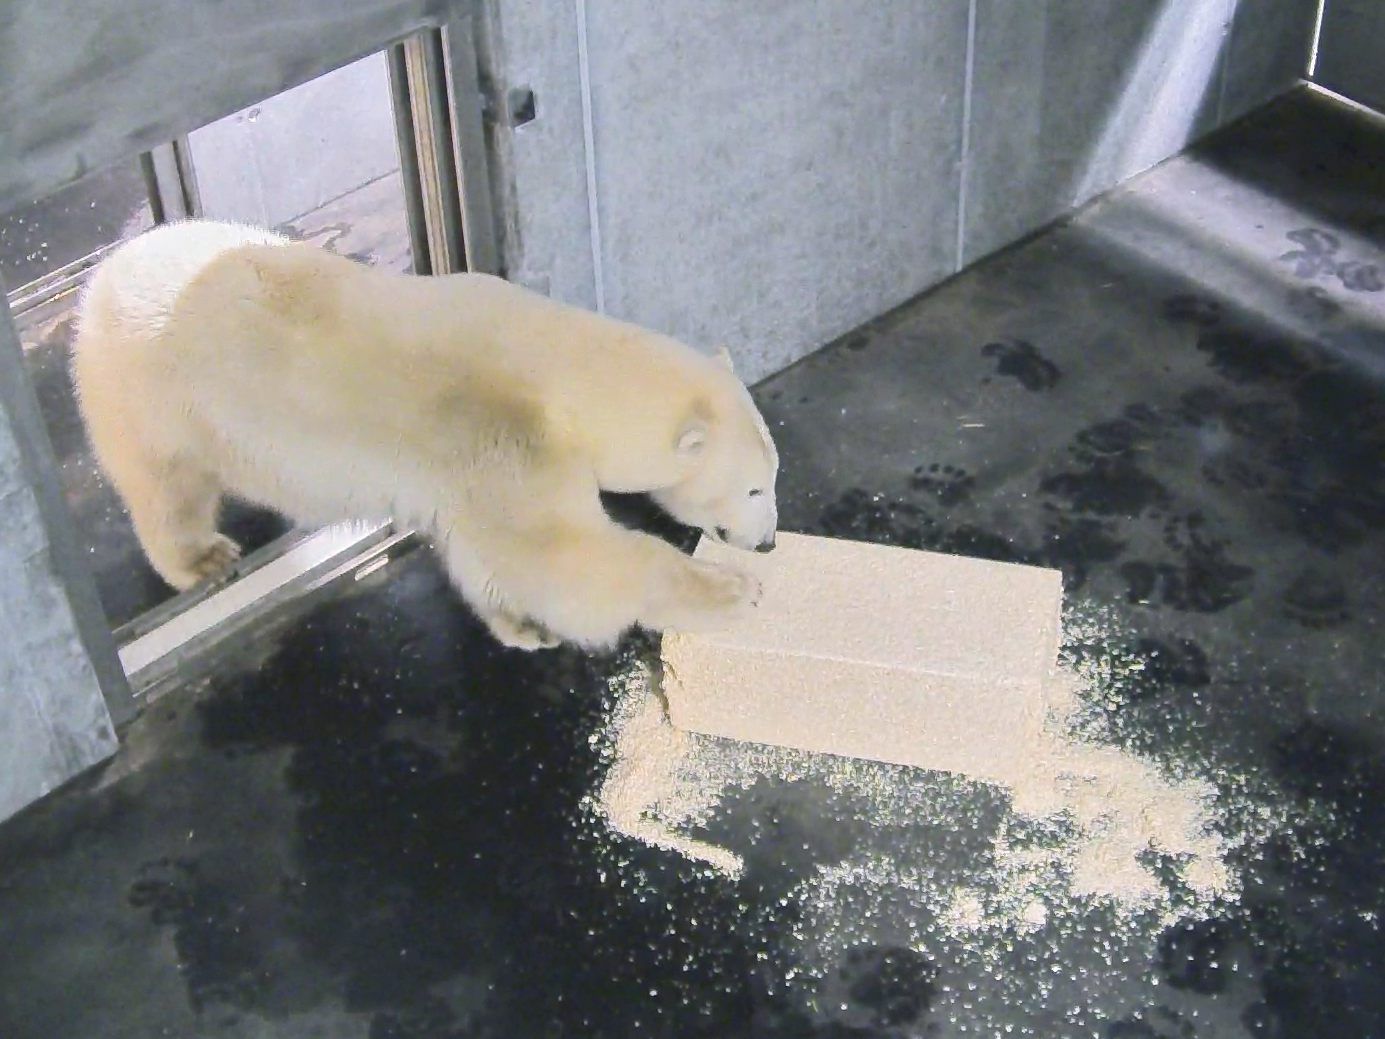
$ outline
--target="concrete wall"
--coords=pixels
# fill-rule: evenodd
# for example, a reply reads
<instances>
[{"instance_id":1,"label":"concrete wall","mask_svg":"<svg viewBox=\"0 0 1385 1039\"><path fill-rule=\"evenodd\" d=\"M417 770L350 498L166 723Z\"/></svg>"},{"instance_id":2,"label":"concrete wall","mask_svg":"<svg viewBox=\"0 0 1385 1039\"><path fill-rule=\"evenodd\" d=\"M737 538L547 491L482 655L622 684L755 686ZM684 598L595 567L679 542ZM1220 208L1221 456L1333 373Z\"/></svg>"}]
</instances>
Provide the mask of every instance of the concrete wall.
<instances>
[{"instance_id":1,"label":"concrete wall","mask_svg":"<svg viewBox=\"0 0 1385 1039\"><path fill-rule=\"evenodd\" d=\"M978 0L969 153L965 174L966 222L961 261L969 264L1185 148L1191 141L1243 114L1298 82L1306 70L1316 0L1037 0L1022 5L1003 0Z\"/></svg>"},{"instance_id":2,"label":"concrete wall","mask_svg":"<svg viewBox=\"0 0 1385 1039\"><path fill-rule=\"evenodd\" d=\"M188 139L203 211L208 216L276 227L399 168L385 54L377 53L192 131Z\"/></svg>"},{"instance_id":3,"label":"concrete wall","mask_svg":"<svg viewBox=\"0 0 1385 1039\"><path fill-rule=\"evenodd\" d=\"M750 378L762 377L1178 150L1193 139L1293 85L1305 71L1317 0L758 0L754 5L728 0L588 0L583 4L490 0L486 57L502 103L498 153L509 210L503 251L510 276L556 296L654 326L705 347L728 345ZM524 86L534 90L536 119L516 126L502 101Z\"/></svg>"},{"instance_id":4,"label":"concrete wall","mask_svg":"<svg viewBox=\"0 0 1385 1039\"><path fill-rule=\"evenodd\" d=\"M84 769L110 756L117 746L102 684L118 706L128 707L128 697L109 637L90 579L84 580L75 535L60 496L53 457L31 388L24 378L19 343L7 311L0 307L0 495L0 693L0 821Z\"/></svg>"},{"instance_id":5,"label":"concrete wall","mask_svg":"<svg viewBox=\"0 0 1385 1039\"><path fill-rule=\"evenodd\" d=\"M705 347L727 343L751 376L779 369L812 347L846 332L955 269L958 174L961 166L967 19L966 4L764 0L755 3L600 0L587 5L596 185L605 308L615 315L669 330Z\"/></svg>"},{"instance_id":6,"label":"concrete wall","mask_svg":"<svg viewBox=\"0 0 1385 1039\"><path fill-rule=\"evenodd\" d=\"M1326 0L1314 81L1362 104L1385 112L1385 4L1378 0Z\"/></svg>"}]
</instances>

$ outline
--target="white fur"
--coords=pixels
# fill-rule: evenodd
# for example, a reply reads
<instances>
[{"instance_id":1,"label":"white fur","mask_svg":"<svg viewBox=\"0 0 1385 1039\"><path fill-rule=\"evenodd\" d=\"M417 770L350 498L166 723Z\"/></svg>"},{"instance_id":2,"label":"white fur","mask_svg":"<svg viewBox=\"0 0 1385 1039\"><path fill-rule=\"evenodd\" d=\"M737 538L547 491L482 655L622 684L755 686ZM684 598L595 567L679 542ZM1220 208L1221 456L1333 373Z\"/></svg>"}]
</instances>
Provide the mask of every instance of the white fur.
<instances>
[{"instance_id":1,"label":"white fur","mask_svg":"<svg viewBox=\"0 0 1385 1039\"><path fill-rule=\"evenodd\" d=\"M656 629L722 623L757 595L755 581L744 573L695 561L658 539L619 527L603 512L598 491L647 491L675 517L747 549L774 539L777 456L764 422L729 366L655 333L550 301L497 278L472 273L427 279L385 273L255 228L194 220L158 228L124 245L103 263L84 298L73 359L74 379L96 456L125 502L150 563L175 587L184 588L226 569L240 549L214 529L220 497L230 492L312 524L390 517L432 533L460 592L503 642L530 648L566 640L589 646L607 645L635 622Z\"/></svg>"}]
</instances>

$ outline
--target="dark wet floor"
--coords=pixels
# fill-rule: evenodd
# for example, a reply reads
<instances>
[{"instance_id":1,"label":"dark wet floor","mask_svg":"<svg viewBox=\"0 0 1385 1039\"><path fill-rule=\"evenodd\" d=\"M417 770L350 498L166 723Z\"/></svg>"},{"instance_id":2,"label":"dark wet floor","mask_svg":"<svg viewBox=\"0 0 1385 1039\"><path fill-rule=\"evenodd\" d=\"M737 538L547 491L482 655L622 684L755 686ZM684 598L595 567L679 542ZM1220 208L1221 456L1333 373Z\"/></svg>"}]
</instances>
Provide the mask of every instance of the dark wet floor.
<instances>
[{"instance_id":1,"label":"dark wet floor","mask_svg":"<svg viewBox=\"0 0 1385 1039\"><path fill-rule=\"evenodd\" d=\"M709 829L749 863L739 882L593 828L581 805L599 779L608 680L655 650L637 637L609 657L501 651L450 594L432 557L421 551L324 599L274 633L227 654L210 676L162 699L132 728L117 762L0 830L0 1033L10 1039L60 1036L677 1037L1094 1036L1104 1039L1385 1036L1385 716L1385 655L1379 650L1385 569L1385 141L1379 122L1300 95L772 379L757 391L781 449L783 527L1062 567L1073 606L1109 609L1111 649L1145 665L1136 682L1103 708L1108 738L1159 761L1202 761L1229 803L1254 786L1289 811L1233 866L1245 888L1236 902L1122 938L1095 907L1053 914L1038 932L987 934L985 947L949 940L930 915L929 869L866 905L860 883L836 889L852 941L824 923L834 907L800 897L814 873L904 840L921 864L944 852L964 871L985 791L958 789L951 809L878 834L862 829L859 809L811 783L766 781L740 794Z\"/></svg>"}]
</instances>

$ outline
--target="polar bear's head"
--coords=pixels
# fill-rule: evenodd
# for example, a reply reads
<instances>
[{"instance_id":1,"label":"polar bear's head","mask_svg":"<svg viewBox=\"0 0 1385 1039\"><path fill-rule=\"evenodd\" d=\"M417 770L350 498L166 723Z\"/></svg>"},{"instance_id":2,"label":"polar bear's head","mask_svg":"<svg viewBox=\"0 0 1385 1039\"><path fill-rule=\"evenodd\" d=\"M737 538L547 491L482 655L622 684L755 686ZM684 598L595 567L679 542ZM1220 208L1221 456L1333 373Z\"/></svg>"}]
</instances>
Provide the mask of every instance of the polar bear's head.
<instances>
[{"instance_id":1,"label":"polar bear's head","mask_svg":"<svg viewBox=\"0 0 1385 1039\"><path fill-rule=\"evenodd\" d=\"M770 551L774 546L777 518L775 485L779 458L771 435L744 385L730 371L730 358L723 350L719 356L723 368L712 399L701 403L683 422L676 435L675 450L683 466L684 475L677 483L652 493L659 506L680 522L701 529L708 537L746 550Z\"/></svg>"}]
</instances>

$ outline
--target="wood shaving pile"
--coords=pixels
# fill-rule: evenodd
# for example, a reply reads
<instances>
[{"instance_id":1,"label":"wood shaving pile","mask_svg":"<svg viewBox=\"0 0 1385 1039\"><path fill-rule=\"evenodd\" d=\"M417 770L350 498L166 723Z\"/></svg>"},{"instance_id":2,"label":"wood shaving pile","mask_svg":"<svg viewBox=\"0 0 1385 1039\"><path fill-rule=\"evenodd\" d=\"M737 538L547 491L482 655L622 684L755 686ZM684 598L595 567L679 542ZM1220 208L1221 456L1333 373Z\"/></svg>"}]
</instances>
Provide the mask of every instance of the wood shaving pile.
<instances>
[{"instance_id":1,"label":"wood shaving pile","mask_svg":"<svg viewBox=\"0 0 1385 1039\"><path fill-rule=\"evenodd\" d=\"M1067 656L1047 685L1048 722L1038 736L1001 728L965 733L972 765L964 779L993 787L1009 799L1014 817L1053 822L1065 836L1038 848L1013 844L1006 826L996 832L989 850L995 875L1005 879L984 903L977 894L964 894L951 918L960 927L973 917L1003 915L1013 926L1038 926L1045 917L1044 902L1058 893L1108 900L1125 907L1148 908L1168 896L1156 873L1156 862L1173 863L1182 885L1204 900L1227 895L1230 883L1219 838L1212 832L1208 813L1214 790L1200 781L1170 778L1151 763L1119 749L1082 741L1072 736L1072 721L1082 702L1099 696L1112 679L1109 662L1079 665ZM786 784L808 776L869 803L880 822L916 821L923 806L909 803L913 782L924 770L708 737L671 728L653 676L640 667L623 677L605 735L613 760L592 805L613 831L707 864L731 878L744 869L740 855L696 835L730 793L765 779ZM1085 629L1067 632L1070 637L1091 637Z\"/></svg>"}]
</instances>

